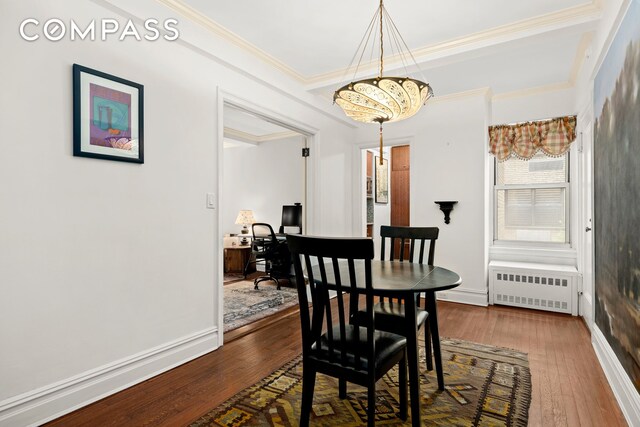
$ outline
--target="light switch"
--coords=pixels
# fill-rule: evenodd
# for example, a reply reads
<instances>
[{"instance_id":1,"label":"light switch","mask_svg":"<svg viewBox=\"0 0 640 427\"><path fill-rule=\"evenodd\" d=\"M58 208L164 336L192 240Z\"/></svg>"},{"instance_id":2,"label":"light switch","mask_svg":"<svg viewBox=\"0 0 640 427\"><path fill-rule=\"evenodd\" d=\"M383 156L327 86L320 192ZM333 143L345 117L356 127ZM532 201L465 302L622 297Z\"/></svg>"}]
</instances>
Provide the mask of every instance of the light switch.
<instances>
[{"instance_id":1,"label":"light switch","mask_svg":"<svg viewBox=\"0 0 640 427\"><path fill-rule=\"evenodd\" d=\"M213 193L207 193L206 203L206 207L209 209L216 209L216 201L215 194Z\"/></svg>"}]
</instances>

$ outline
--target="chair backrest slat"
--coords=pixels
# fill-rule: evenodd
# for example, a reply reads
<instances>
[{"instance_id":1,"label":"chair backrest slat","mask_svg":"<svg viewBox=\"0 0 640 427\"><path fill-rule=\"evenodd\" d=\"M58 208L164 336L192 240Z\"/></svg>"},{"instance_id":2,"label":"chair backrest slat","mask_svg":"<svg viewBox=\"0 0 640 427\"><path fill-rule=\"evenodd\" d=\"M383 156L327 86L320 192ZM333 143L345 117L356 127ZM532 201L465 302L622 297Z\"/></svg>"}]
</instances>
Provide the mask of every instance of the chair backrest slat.
<instances>
[{"instance_id":1,"label":"chair backrest slat","mask_svg":"<svg viewBox=\"0 0 640 427\"><path fill-rule=\"evenodd\" d=\"M435 249L435 243L438 238L439 232L439 228L435 227L417 227L395 226L381 226L380 230L381 244L381 260L385 261L385 242L388 238L391 247L389 261L395 261L395 253L396 239L400 239L400 245L399 247L400 253L398 258L401 263L406 260L411 263L415 262L415 246L419 241L420 247L418 257L418 264L424 264L424 255L426 242L429 241L429 248L427 258L427 265L433 265ZM408 239L409 243L409 254L405 260L405 244ZM395 302L390 298L386 299L390 302Z\"/></svg>"},{"instance_id":2,"label":"chair backrest slat","mask_svg":"<svg viewBox=\"0 0 640 427\"><path fill-rule=\"evenodd\" d=\"M435 246L435 242L438 238L439 232L439 228L435 227L416 227L394 226L381 226L380 230L381 242L381 248L386 246L386 240L389 239L391 247L389 260L393 262L396 258L395 251L396 239L400 239L400 252L397 258L401 261L415 262L415 246L418 241L420 245L418 263L424 264L425 241L429 241L429 250L427 256L427 265L433 265ZM407 259L405 256L405 244L409 241L409 255ZM385 260L385 251L381 250L381 260Z\"/></svg>"},{"instance_id":3,"label":"chair backrest slat","mask_svg":"<svg viewBox=\"0 0 640 427\"><path fill-rule=\"evenodd\" d=\"M335 283L337 287L337 297L338 304L339 318L345 318L344 301L344 295L341 276L339 266L339 262L338 258L333 257L332 260L333 271L335 272ZM347 354L346 349L346 343L345 339L346 335L346 328L344 322L339 322L340 329L341 345L340 347L341 349L340 355L342 364L346 363Z\"/></svg>"},{"instance_id":4,"label":"chair backrest slat","mask_svg":"<svg viewBox=\"0 0 640 427\"><path fill-rule=\"evenodd\" d=\"M288 235L287 240L294 264L299 299L303 342L303 355L325 356L328 363L363 371L365 366L372 367L373 363L365 365L364 360L374 361L375 349L373 335L374 331L373 292L371 269L371 260L374 257L372 239L354 238L341 239L312 237L297 235ZM370 322L367 326L367 343L360 341L360 326L349 325L349 315L358 311L358 302L360 294L365 294L367 318ZM336 291L338 314L336 320L330 306L329 291ZM311 322L309 321L311 316L307 296L307 287L311 290L313 310ZM343 300L345 293L349 295L349 313L345 313L345 304ZM347 336L350 332L352 341L347 344ZM304 277L303 264L308 277Z\"/></svg>"},{"instance_id":5,"label":"chair backrest slat","mask_svg":"<svg viewBox=\"0 0 640 427\"><path fill-rule=\"evenodd\" d=\"M327 331L327 341L329 353L329 360L333 361L335 355L334 354L335 347L333 333L333 320L329 295L329 289L326 287L321 287L319 290L322 300L322 305L326 313L325 319ZM323 257L319 256L317 259L321 277L322 283L327 283L327 275Z\"/></svg>"},{"instance_id":6,"label":"chair backrest slat","mask_svg":"<svg viewBox=\"0 0 640 427\"><path fill-rule=\"evenodd\" d=\"M395 238L393 237L391 237L390 242L390 258L389 258L392 262L395 258Z\"/></svg>"},{"instance_id":7,"label":"chair backrest slat","mask_svg":"<svg viewBox=\"0 0 640 427\"><path fill-rule=\"evenodd\" d=\"M432 239L430 242L429 252L428 259L428 265L432 265L434 264L435 246L435 239Z\"/></svg>"},{"instance_id":8,"label":"chair backrest slat","mask_svg":"<svg viewBox=\"0 0 640 427\"><path fill-rule=\"evenodd\" d=\"M410 263L414 258L415 239L415 238L411 238L410 241L410 250L409 257Z\"/></svg>"}]
</instances>

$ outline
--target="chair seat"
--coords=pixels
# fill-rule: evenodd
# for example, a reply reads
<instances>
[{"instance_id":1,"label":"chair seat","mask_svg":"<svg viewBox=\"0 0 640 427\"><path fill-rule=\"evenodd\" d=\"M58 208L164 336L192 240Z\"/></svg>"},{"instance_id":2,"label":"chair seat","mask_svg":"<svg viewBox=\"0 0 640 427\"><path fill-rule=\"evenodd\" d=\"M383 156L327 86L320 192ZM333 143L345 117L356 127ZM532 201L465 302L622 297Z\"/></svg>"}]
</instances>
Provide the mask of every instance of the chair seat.
<instances>
[{"instance_id":1,"label":"chair seat","mask_svg":"<svg viewBox=\"0 0 640 427\"><path fill-rule=\"evenodd\" d=\"M375 355L375 366L385 365L392 359L397 357L398 353L406 346L406 338L400 335L388 332L378 331L374 331ZM345 325L345 351L348 364L352 366L355 361L354 352L355 346L359 347L361 366L361 370L367 370L369 361L366 354L362 355L362 348L367 345L367 328L350 325ZM327 335L325 332L320 339L320 348L319 351L316 344L312 344L312 352L319 360L328 360L329 356L329 351ZM343 348L342 348L340 327L336 326L332 328L334 345L333 352L336 362L340 361ZM360 333L357 341L356 334Z\"/></svg>"},{"instance_id":2,"label":"chair seat","mask_svg":"<svg viewBox=\"0 0 640 427\"><path fill-rule=\"evenodd\" d=\"M402 322L400 318L404 318L405 314L404 304L400 303L381 302L374 305L375 321L376 329L384 331L401 331L403 327ZM419 308L416 308L417 324L418 328L424 324L428 317L428 312ZM363 311L359 311L356 316L355 323L358 324L363 324L366 313Z\"/></svg>"}]
</instances>

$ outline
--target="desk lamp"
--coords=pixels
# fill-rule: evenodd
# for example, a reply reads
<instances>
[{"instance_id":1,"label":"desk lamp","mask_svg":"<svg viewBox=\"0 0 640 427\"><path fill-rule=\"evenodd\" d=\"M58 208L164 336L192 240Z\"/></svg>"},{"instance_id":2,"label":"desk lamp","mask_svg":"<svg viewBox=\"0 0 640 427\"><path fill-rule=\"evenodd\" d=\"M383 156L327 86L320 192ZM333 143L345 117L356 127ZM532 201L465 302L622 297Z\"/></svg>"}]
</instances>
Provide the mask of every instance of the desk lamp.
<instances>
[{"instance_id":1,"label":"desk lamp","mask_svg":"<svg viewBox=\"0 0 640 427\"><path fill-rule=\"evenodd\" d=\"M245 236L243 236L241 241L241 245L247 245L249 240L245 237L249 234L248 225L256 222L253 214L252 210L240 210L235 222L235 224L240 224L244 226L241 230L241 234Z\"/></svg>"}]
</instances>

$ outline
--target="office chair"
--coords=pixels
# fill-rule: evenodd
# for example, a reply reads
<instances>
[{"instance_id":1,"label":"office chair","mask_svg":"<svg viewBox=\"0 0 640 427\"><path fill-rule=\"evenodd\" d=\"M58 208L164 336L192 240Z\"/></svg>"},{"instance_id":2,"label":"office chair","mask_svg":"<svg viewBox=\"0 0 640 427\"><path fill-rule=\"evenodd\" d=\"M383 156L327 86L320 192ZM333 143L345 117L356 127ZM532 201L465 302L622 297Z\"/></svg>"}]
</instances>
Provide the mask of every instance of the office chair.
<instances>
[{"instance_id":1,"label":"office chair","mask_svg":"<svg viewBox=\"0 0 640 427\"><path fill-rule=\"evenodd\" d=\"M284 235L286 227L295 227L298 229L297 234L302 234L302 205L299 203L292 205L283 205L282 214L281 224L278 233Z\"/></svg>"},{"instance_id":2,"label":"office chair","mask_svg":"<svg viewBox=\"0 0 640 427\"><path fill-rule=\"evenodd\" d=\"M279 279L288 278L291 265L291 260L286 241L282 240L278 240L273 229L270 224L264 223L254 223L252 226L253 239L252 240L252 256L245 267L245 273L248 267L252 262L258 264L261 260L264 264L267 275L261 276L254 279L254 289L259 289L258 284L263 281L274 281L277 286L277 290L281 289Z\"/></svg>"}]
</instances>

